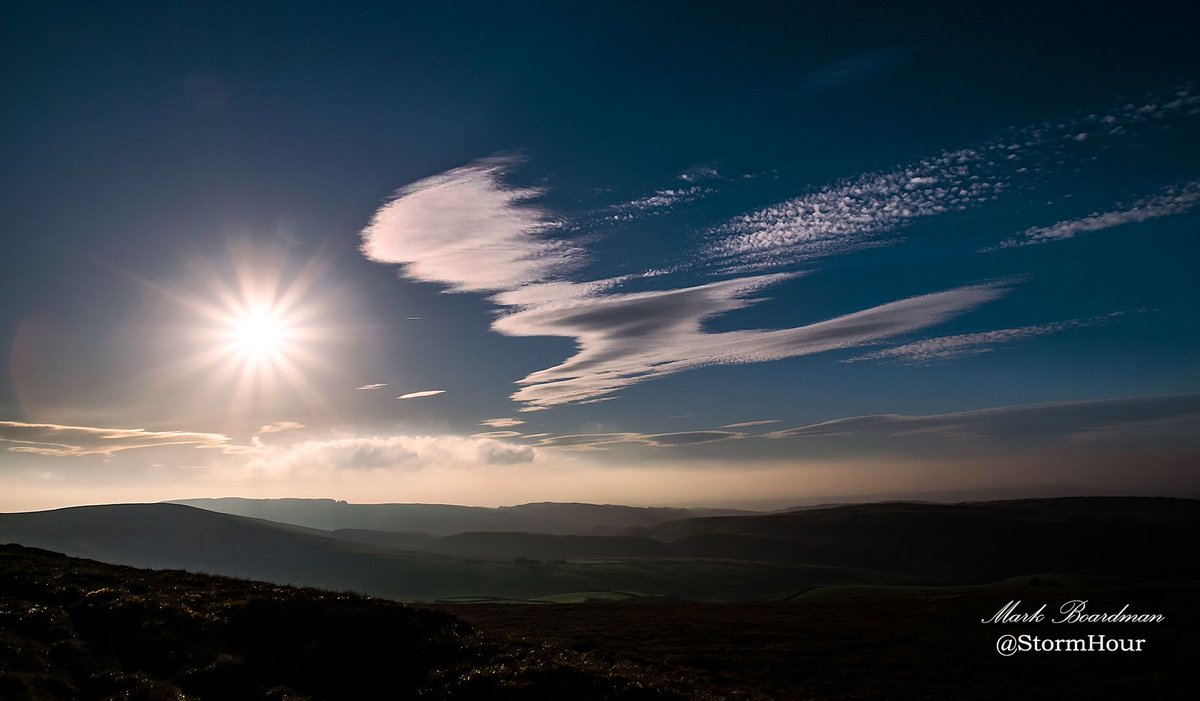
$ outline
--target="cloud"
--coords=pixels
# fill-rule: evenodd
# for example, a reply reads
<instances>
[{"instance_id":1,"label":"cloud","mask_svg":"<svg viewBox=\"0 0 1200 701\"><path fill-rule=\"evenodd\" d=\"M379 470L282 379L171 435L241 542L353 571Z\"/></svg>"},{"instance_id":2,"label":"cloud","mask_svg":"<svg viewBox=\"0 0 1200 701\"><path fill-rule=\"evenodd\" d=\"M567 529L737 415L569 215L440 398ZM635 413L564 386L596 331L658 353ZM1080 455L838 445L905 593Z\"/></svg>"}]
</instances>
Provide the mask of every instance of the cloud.
<instances>
[{"instance_id":1,"label":"cloud","mask_svg":"<svg viewBox=\"0 0 1200 701\"><path fill-rule=\"evenodd\" d=\"M404 400L430 397L439 395L445 393L445 390L424 390L422 391L418 391L405 394L397 397L397 399Z\"/></svg>"},{"instance_id":2,"label":"cloud","mask_svg":"<svg viewBox=\"0 0 1200 701\"><path fill-rule=\"evenodd\" d=\"M647 434L632 432L580 434L547 437L542 439L536 444L540 447L574 450L603 450L607 446L623 444L639 444L659 448L677 447L733 440L745 437L744 433L729 431L706 430L652 434Z\"/></svg>"},{"instance_id":3,"label":"cloud","mask_svg":"<svg viewBox=\"0 0 1200 701\"><path fill-rule=\"evenodd\" d=\"M355 389L362 390L372 390L382 388L388 385L385 383L372 383L374 384L369 384L358 387Z\"/></svg>"},{"instance_id":4,"label":"cloud","mask_svg":"<svg viewBox=\"0 0 1200 701\"><path fill-rule=\"evenodd\" d=\"M0 421L0 442L13 444L7 451L54 457L69 457L93 455L111 456L119 451L174 445L192 445L203 448L217 448L227 452L237 452L244 447L230 445L230 438L222 434L175 431L158 432L141 429L101 428L50 424Z\"/></svg>"},{"instance_id":5,"label":"cloud","mask_svg":"<svg viewBox=\"0 0 1200 701\"><path fill-rule=\"evenodd\" d=\"M493 431L476 433L469 436L472 438L509 438L522 436L521 432L515 431Z\"/></svg>"},{"instance_id":6,"label":"cloud","mask_svg":"<svg viewBox=\"0 0 1200 701\"><path fill-rule=\"evenodd\" d=\"M738 432L714 430L705 430L703 431L696 431L650 434L645 436L645 442L649 445L656 447L672 447L710 443L743 438L745 434Z\"/></svg>"},{"instance_id":7,"label":"cloud","mask_svg":"<svg viewBox=\"0 0 1200 701\"><path fill-rule=\"evenodd\" d=\"M534 201L540 192L510 188L500 181L514 160L491 159L458 168L406 187L381 209L363 233L363 251L371 260L399 264L408 278L446 285L451 291L485 292L501 310L491 329L513 337L551 336L572 339L577 348L565 361L521 377L511 397L522 412L611 400L624 388L655 378L707 366L764 362L873 344L941 324L1005 294L1012 283L970 285L889 302L857 312L794 328L707 332L705 323L761 302L758 292L800 276L798 272L763 274L764 270L899 242L901 230L918 220L989 203L1042 168L1063 168L1086 161L1095 139L1110 138L1112 130L1188 112L1200 98L1186 92L1118 107L1101 114L1008 130L971 148L949 150L897 168L855 176L729 220L708 231L709 242L674 271L701 264L734 278L693 286L630 291L632 282L658 277L658 270L588 281L567 279L585 260L584 250L550 234L569 230ZM855 360L894 358L916 362L983 352L998 344L1067 329L1073 322L1062 326L1046 325L930 339L859 357ZM671 207L700 192L692 181L640 201L641 208ZM1191 189L1175 193L1175 203L1143 202L1145 211L1182 206ZM432 390L402 397L431 396Z\"/></svg>"},{"instance_id":8,"label":"cloud","mask_svg":"<svg viewBox=\"0 0 1200 701\"><path fill-rule=\"evenodd\" d=\"M518 382L522 387L511 396L528 410L596 400L639 382L705 366L762 362L852 347L935 325L1003 295L1008 287L1000 283L967 286L897 301L805 326L773 330L749 330L711 333L701 330L706 319L755 304L752 293L795 276L778 274L733 279L689 288L638 293L583 297L538 305L498 318L492 325L497 332L513 336L564 336L576 339L578 351L560 365L534 372Z\"/></svg>"},{"instance_id":9,"label":"cloud","mask_svg":"<svg viewBox=\"0 0 1200 701\"><path fill-rule=\"evenodd\" d=\"M894 233L917 219L962 209L993 199L1008 186L1004 177L983 177L989 154L975 148L947 152L890 172L870 173L838 182L814 192L745 214L713 229L711 234L718 238L703 251L706 258L730 272L758 270L895 243Z\"/></svg>"},{"instance_id":10,"label":"cloud","mask_svg":"<svg viewBox=\"0 0 1200 701\"><path fill-rule=\"evenodd\" d=\"M754 420L752 421L747 421L723 425L719 428L744 428L751 427L774 424L780 422L780 420Z\"/></svg>"},{"instance_id":11,"label":"cloud","mask_svg":"<svg viewBox=\"0 0 1200 701\"><path fill-rule=\"evenodd\" d=\"M261 426L257 432L259 434L264 434L292 430L296 430L305 428L304 424L293 421L283 421Z\"/></svg>"},{"instance_id":12,"label":"cloud","mask_svg":"<svg viewBox=\"0 0 1200 701\"><path fill-rule=\"evenodd\" d=\"M577 248L540 237L549 227L549 215L527 203L534 193L505 189L498 179L509 162L493 160L466 166L407 187L380 211L364 233L364 253L373 260L402 263L407 276L448 285L455 290L492 291L491 302L513 310L495 319L491 329L508 336L555 336L575 339L579 350L562 364L527 375L512 396L526 413L564 404L580 404L611 400L617 390L650 379L710 365L762 362L860 345L934 325L1004 294L1004 284L974 285L897 301L799 328L708 333L701 330L704 321L756 303L755 292L801 275L797 273L749 276L691 287L627 293L613 291L629 280L657 277L657 271L584 282L547 279L572 267L583 255ZM936 186L915 171L904 180L918 188ZM403 394L400 399L434 396L441 389Z\"/></svg>"},{"instance_id":13,"label":"cloud","mask_svg":"<svg viewBox=\"0 0 1200 701\"><path fill-rule=\"evenodd\" d=\"M1084 145L1092 138L1113 139L1140 124L1178 115L1193 115L1200 96L1178 90L1166 95L1148 96L1147 103L1118 105L1102 116L1093 114L1055 124L1045 123L1007 130L972 147L946 151L894 169L872 172L841 180L805 194L737 216L708 231L712 239L703 252L703 259L727 273L761 271L820 258L894 244L901 240L899 231L924 218L981 206L1038 174L1090 161L1094 152ZM1070 236L1080 231L1176 213L1195 204L1195 183L1153 199L1142 202L1131 211L1103 214L1078 222L1065 222L1043 229L1035 229L999 248Z\"/></svg>"},{"instance_id":14,"label":"cloud","mask_svg":"<svg viewBox=\"0 0 1200 701\"><path fill-rule=\"evenodd\" d=\"M289 446L269 448L246 464L249 470L295 472L390 470L395 471L413 471L429 468L505 465L532 462L536 451L528 446L513 444L485 437L393 435L389 436L351 437L300 442Z\"/></svg>"},{"instance_id":15,"label":"cloud","mask_svg":"<svg viewBox=\"0 0 1200 701\"><path fill-rule=\"evenodd\" d=\"M981 439L1005 442L1018 446L1030 443L1172 421L1200 419L1200 394L1108 400L1067 402L1003 407L944 414L924 415L880 414L839 419L765 434L770 438L798 438L877 435L892 438L910 436L933 436L946 439Z\"/></svg>"},{"instance_id":16,"label":"cloud","mask_svg":"<svg viewBox=\"0 0 1200 701\"><path fill-rule=\"evenodd\" d=\"M700 165L689 169L679 174L677 178L685 182L692 183L705 180L720 180L724 178L716 167L709 165Z\"/></svg>"},{"instance_id":17,"label":"cloud","mask_svg":"<svg viewBox=\"0 0 1200 701\"><path fill-rule=\"evenodd\" d=\"M488 159L422 180L397 192L394 198L380 209L363 233L362 253L375 262L401 264L403 274L411 279L441 284L456 292L505 290L554 277L575 267L582 261L582 251L566 243L543 236L557 225L545 211L530 202L540 194L538 190L508 188L499 181L501 174L514 163L512 159Z\"/></svg>"},{"instance_id":18,"label":"cloud","mask_svg":"<svg viewBox=\"0 0 1200 701\"><path fill-rule=\"evenodd\" d=\"M1079 219L1061 221L1049 226L1029 228L1018 237L1008 239L992 247L983 249L979 252L988 252L1009 248L1043 244L1072 238L1081 233L1098 231L1133 223L1140 223L1163 217L1187 213L1200 202L1200 181L1194 181L1171 187L1154 196L1141 199L1128 208L1101 213L1094 213Z\"/></svg>"},{"instance_id":19,"label":"cloud","mask_svg":"<svg viewBox=\"0 0 1200 701\"><path fill-rule=\"evenodd\" d=\"M715 193L715 189L708 187L694 185L687 187L664 188L656 191L650 195L627 202L617 204L609 207L607 211L612 212L605 218L609 220L624 221L652 214L662 214L676 206L693 202Z\"/></svg>"},{"instance_id":20,"label":"cloud","mask_svg":"<svg viewBox=\"0 0 1200 701\"><path fill-rule=\"evenodd\" d=\"M479 425L492 427L493 428L506 428L523 424L527 422L514 418L495 418L482 421Z\"/></svg>"},{"instance_id":21,"label":"cloud","mask_svg":"<svg viewBox=\"0 0 1200 701\"><path fill-rule=\"evenodd\" d=\"M879 77L894 69L908 53L898 48L889 48L858 54L835 62L813 71L802 78L797 92L804 94L822 91Z\"/></svg>"},{"instance_id":22,"label":"cloud","mask_svg":"<svg viewBox=\"0 0 1200 701\"><path fill-rule=\"evenodd\" d=\"M938 361L991 352L996 345L1015 342L1035 337L1057 333L1069 329L1096 325L1121 313L1115 313L1088 320L1072 320L1015 328L1002 329L990 331L933 338L914 342L891 348L860 355L843 361L848 363L872 360L895 360L907 364L920 365Z\"/></svg>"}]
</instances>

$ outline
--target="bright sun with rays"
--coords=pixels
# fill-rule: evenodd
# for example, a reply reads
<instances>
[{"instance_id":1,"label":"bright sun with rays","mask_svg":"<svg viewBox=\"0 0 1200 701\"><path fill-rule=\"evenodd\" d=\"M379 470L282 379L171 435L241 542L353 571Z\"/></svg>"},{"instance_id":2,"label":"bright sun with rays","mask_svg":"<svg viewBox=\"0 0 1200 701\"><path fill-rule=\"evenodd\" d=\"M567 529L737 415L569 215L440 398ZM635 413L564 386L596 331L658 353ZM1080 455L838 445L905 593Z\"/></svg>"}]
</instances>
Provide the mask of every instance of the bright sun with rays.
<instances>
[{"instance_id":1,"label":"bright sun with rays","mask_svg":"<svg viewBox=\"0 0 1200 701\"><path fill-rule=\"evenodd\" d=\"M194 352L180 362L186 376L204 376L202 386L216 397L223 397L233 411L244 411L261 402L279 401L289 396L315 406L323 403L310 378L328 367L326 351L330 336L327 309L314 290L322 271L315 262L289 273L281 260L244 247L231 251L230 262L225 267L200 260L198 274L203 290L183 297L195 323L188 335Z\"/></svg>"},{"instance_id":2,"label":"bright sun with rays","mask_svg":"<svg viewBox=\"0 0 1200 701\"><path fill-rule=\"evenodd\" d=\"M233 318L230 330L233 344L243 355L258 359L273 360L283 353L289 330L286 320L277 310L268 308L249 311Z\"/></svg>"}]
</instances>

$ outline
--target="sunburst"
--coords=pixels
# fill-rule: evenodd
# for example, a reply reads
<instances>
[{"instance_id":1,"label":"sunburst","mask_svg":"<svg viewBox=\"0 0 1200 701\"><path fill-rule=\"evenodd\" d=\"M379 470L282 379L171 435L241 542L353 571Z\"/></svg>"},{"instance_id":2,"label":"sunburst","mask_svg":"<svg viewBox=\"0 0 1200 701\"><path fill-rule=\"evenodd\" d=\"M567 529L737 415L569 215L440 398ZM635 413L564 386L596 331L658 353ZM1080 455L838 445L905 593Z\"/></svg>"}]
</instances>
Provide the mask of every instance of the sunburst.
<instances>
[{"instance_id":1,"label":"sunburst","mask_svg":"<svg viewBox=\"0 0 1200 701\"><path fill-rule=\"evenodd\" d=\"M286 395L296 395L310 408L325 408L325 402L309 379L328 365L323 347L332 337L316 286L322 268L314 262L289 275L279 257L242 248L231 251L230 264L221 267L206 260L198 264L203 291L181 297L192 319L185 336L195 351L181 360L177 368L182 376L201 379L201 388L227 397L230 409L240 414L263 402L278 402Z\"/></svg>"}]
</instances>

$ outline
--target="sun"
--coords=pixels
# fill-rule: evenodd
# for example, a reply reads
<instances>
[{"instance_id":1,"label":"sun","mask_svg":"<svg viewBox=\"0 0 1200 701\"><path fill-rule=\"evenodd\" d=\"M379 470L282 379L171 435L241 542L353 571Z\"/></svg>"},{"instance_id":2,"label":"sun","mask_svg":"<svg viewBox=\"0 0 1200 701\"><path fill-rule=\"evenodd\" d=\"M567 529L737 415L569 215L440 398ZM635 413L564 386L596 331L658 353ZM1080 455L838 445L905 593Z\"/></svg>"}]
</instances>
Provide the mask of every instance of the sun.
<instances>
[{"instance_id":1,"label":"sun","mask_svg":"<svg viewBox=\"0 0 1200 701\"><path fill-rule=\"evenodd\" d=\"M199 259L194 264L193 287L171 297L180 303L180 322L173 332L186 349L167 371L181 378L203 378L196 385L208 401L227 404L229 413L242 415L267 406L296 402L324 412L327 403L315 384L338 369L331 360L339 351L338 341L345 336L332 320L331 303L324 291L325 267L319 259L297 267L280 255L263 254L248 246L232 249L228 261Z\"/></svg>"},{"instance_id":2,"label":"sun","mask_svg":"<svg viewBox=\"0 0 1200 701\"><path fill-rule=\"evenodd\" d=\"M241 355L252 358L274 360L284 353L290 331L287 321L279 311L274 309L258 309L251 311L243 312L231 319L230 335L232 343Z\"/></svg>"}]
</instances>

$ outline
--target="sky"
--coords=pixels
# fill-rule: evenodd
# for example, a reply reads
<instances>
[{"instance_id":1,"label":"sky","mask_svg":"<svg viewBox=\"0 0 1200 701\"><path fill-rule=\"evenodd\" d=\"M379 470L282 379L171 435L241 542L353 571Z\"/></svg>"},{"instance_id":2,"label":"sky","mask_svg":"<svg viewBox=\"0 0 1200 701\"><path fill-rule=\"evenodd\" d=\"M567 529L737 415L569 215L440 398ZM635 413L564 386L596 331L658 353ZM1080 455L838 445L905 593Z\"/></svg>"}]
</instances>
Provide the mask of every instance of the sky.
<instances>
[{"instance_id":1,"label":"sky","mask_svg":"<svg viewBox=\"0 0 1200 701\"><path fill-rule=\"evenodd\" d=\"M773 508L838 499L1083 494L1200 495L1200 238L1200 9L1194 3L390 3L135 3L12 2L0 27L0 352L0 511L208 496L325 497L360 502L436 502L490 506L545 501Z\"/></svg>"}]
</instances>

